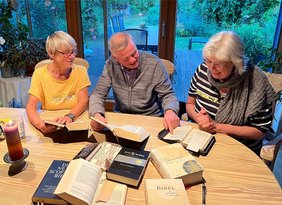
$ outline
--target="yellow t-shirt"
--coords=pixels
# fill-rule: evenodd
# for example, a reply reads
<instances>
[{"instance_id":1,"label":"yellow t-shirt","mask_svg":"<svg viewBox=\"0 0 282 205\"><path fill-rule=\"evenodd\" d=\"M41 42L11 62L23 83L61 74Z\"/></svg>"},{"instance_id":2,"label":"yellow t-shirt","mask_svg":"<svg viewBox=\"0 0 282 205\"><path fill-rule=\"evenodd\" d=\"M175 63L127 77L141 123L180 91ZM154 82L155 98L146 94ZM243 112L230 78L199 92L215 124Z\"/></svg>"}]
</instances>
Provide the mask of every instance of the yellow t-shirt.
<instances>
[{"instance_id":1,"label":"yellow t-shirt","mask_svg":"<svg viewBox=\"0 0 282 205\"><path fill-rule=\"evenodd\" d=\"M77 102L77 98L79 91L83 88L91 85L87 71L84 67L80 66L74 66L70 75L68 79L63 81L54 79L50 74L47 69L47 65L39 68L34 71L31 82L29 93L30 94L36 97L41 101L42 105L42 109L51 110L66 109L70 109L75 106Z\"/></svg>"}]
</instances>

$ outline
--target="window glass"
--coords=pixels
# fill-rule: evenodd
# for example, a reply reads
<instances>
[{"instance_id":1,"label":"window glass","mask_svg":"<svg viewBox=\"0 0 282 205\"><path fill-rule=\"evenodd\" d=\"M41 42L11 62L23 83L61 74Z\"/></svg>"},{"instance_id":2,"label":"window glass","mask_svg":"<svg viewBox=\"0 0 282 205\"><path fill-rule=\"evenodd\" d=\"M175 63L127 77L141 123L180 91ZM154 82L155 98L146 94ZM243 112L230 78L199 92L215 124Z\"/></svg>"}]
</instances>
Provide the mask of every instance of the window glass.
<instances>
[{"instance_id":1,"label":"window glass","mask_svg":"<svg viewBox=\"0 0 282 205\"><path fill-rule=\"evenodd\" d=\"M179 100L186 101L187 99L190 82L196 68L203 60L201 51L205 43L211 35L223 30L232 30L239 34L245 43L246 51L246 56L256 63L270 56L270 49L273 45L274 37L278 19L281 0L262 0L258 1L250 0L224 0L220 1L200 0L178 0L177 17L175 53L175 61L177 73L174 77L174 86Z\"/></svg>"}]
</instances>

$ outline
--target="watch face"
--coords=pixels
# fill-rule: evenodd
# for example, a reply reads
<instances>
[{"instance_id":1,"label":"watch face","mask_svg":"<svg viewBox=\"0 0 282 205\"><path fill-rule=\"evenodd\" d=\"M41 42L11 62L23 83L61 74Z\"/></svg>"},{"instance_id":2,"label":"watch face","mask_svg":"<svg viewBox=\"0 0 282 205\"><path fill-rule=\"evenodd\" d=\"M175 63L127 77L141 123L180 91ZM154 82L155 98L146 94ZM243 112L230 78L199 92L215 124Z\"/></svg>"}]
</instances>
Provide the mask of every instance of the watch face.
<instances>
[{"instance_id":1,"label":"watch face","mask_svg":"<svg viewBox=\"0 0 282 205\"><path fill-rule=\"evenodd\" d=\"M71 118L73 121L75 117L75 115L71 113L70 113L66 115Z\"/></svg>"}]
</instances>

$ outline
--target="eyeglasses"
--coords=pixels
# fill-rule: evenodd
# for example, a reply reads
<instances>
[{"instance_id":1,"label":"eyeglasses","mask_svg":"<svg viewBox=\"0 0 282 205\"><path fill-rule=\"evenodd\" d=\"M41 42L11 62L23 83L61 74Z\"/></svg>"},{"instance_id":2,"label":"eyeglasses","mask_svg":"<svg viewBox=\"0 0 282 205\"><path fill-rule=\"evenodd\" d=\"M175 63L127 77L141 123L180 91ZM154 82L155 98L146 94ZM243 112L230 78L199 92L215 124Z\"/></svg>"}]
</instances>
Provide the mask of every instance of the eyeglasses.
<instances>
[{"instance_id":1,"label":"eyeglasses","mask_svg":"<svg viewBox=\"0 0 282 205\"><path fill-rule=\"evenodd\" d=\"M224 63L219 63L213 62L208 59L204 59L205 66L206 64L208 67L212 67L212 66L216 68L222 69L226 66L226 62Z\"/></svg>"},{"instance_id":2,"label":"eyeglasses","mask_svg":"<svg viewBox=\"0 0 282 205\"><path fill-rule=\"evenodd\" d=\"M63 55L65 58L69 58L72 54L75 56L76 56L78 51L76 49L68 52L64 52L57 50L56 51Z\"/></svg>"}]
</instances>

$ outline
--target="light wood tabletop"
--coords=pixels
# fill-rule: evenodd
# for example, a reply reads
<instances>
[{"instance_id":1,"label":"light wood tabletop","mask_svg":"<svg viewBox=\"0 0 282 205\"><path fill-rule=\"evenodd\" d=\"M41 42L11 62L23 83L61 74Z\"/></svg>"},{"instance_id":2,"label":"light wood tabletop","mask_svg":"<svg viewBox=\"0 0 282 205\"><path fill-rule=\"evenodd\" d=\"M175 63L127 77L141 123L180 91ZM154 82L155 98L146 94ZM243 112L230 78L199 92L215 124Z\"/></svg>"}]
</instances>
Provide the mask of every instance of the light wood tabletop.
<instances>
[{"instance_id":1,"label":"light wood tabletop","mask_svg":"<svg viewBox=\"0 0 282 205\"><path fill-rule=\"evenodd\" d=\"M232 138L222 134L216 134L216 142L210 153L206 156L195 157L205 169L203 175L206 181L207 190L206 205L253 205L261 204L268 205L281 205L282 199L282 191L272 173L259 157L247 148ZM10 205L31 204L31 198L44 175L53 160L70 160L86 145L90 143L89 141L76 142L70 143L56 143L50 137L46 137L32 127L25 116L26 138L22 140L22 146L29 150L29 155L26 159L28 166L25 170L18 174L13 176L8 175L10 164L4 162L3 158L7 151L7 146L5 140L0 141L0 203L2 205ZM155 147L168 144L157 138L157 134L163 127L162 118L114 113L106 113L109 122L118 125L130 124L144 127L151 134L144 149L149 151ZM144 179L149 178L162 178L151 162L149 163L142 182L138 188L129 187L126 200L126 204L145 204L144 183ZM187 194L191 205L202 205L202 185L196 185L187 189ZM25 113L25 109L0 108L0 118L13 115L14 114ZM56 117L57 112L43 112L42 116L50 118ZM100 140L105 138L105 134L93 132L93 135ZM82 118L86 123L90 122L86 114ZM62 111L63 116L66 112Z\"/></svg>"}]
</instances>

